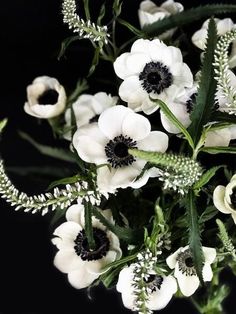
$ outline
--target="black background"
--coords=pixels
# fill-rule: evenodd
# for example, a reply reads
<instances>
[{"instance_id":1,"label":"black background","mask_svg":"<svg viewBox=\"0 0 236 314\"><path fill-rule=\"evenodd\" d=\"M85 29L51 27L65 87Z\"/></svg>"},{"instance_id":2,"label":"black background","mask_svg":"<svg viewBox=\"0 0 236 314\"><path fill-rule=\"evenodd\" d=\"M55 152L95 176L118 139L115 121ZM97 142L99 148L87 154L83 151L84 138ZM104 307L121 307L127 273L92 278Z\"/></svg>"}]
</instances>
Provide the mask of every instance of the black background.
<instances>
[{"instance_id":1,"label":"black background","mask_svg":"<svg viewBox=\"0 0 236 314\"><path fill-rule=\"evenodd\" d=\"M61 41L71 34L63 24L60 10L61 2L56 0L12 0L1 4L0 15L0 36L1 43L0 74L1 78L0 91L0 117L8 117L9 123L1 142L1 153L7 167L32 165L40 167L46 164L60 165L49 159L41 156L31 147L19 138L16 130L23 130L42 142L50 144L54 142L45 122L39 124L36 119L25 114L22 108L26 98L25 87L36 77L40 75L47 75L56 77L68 90L73 88L77 79L86 74L88 61L91 57L91 51L87 43L83 41L78 45L73 45L69 50L66 57L58 62L57 57ZM55 251L50 241L54 227L50 227L50 217L35 216L21 212L16 212L1 200L0 225L0 313L105 313L131 313L123 307L119 294L113 290L106 291L103 287L93 288L92 293L93 301L87 300L86 291L79 291L71 287L67 282L66 276L59 272L53 265L53 259ZM30 193L38 193L46 189L50 176L44 181L35 176L27 177L21 177L9 172L14 183L24 191ZM136 13L140 0L124 0L123 17L138 25ZM187 300L171 300L171 304L160 313L174 313L178 310L183 310L187 313L195 314L194 310ZM236 313L236 308L232 293L230 298L224 303L229 314ZM222 277L222 281L229 282L235 292L236 281L229 272L225 272ZM91 0L92 13L96 13L98 7L103 1ZM186 7L195 6L200 1L181 1ZM92 86L91 93L101 90L98 82ZM202 23L197 23L187 31L197 30ZM123 28L119 34L121 40L125 36ZM108 7L113 1L106 1ZM213 1L201 1L201 3L209 3ZM108 67L104 74L110 73Z\"/></svg>"}]
</instances>

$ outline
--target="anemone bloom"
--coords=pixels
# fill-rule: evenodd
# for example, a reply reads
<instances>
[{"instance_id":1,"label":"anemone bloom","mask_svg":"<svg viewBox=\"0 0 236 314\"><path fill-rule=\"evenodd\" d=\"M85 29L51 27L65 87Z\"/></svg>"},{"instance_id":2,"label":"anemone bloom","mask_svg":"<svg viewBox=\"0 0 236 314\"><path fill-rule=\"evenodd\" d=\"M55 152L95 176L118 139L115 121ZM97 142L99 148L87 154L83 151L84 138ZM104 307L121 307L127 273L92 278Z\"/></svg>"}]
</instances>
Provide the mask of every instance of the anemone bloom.
<instances>
[{"instance_id":1,"label":"anemone bloom","mask_svg":"<svg viewBox=\"0 0 236 314\"><path fill-rule=\"evenodd\" d=\"M84 228L84 206L80 204L70 206L66 213L67 222L60 225L54 232L55 238L52 239L53 244L57 246L58 251L54 259L54 265L62 272L68 274L68 280L72 286L78 289L88 287L102 273L105 266L121 257L121 251L119 243L119 240L115 234L110 231L95 218L92 218L93 233L96 247L92 250L89 248L87 239ZM101 212L110 222L114 223L112 218L111 211L108 209Z\"/></svg>"},{"instance_id":2,"label":"anemone bloom","mask_svg":"<svg viewBox=\"0 0 236 314\"><path fill-rule=\"evenodd\" d=\"M81 128L76 131L73 138L73 144L81 159L87 162L93 163L99 166L97 170L97 183L100 191L107 192L113 192L118 188L125 188L132 185L141 172L146 163L144 160L134 158L129 152L129 149L135 148L152 151L165 152L168 147L168 137L165 133L158 131L151 131L151 125L147 118L139 114L135 113L129 108L119 105L107 109L99 116L98 123L94 123ZM141 180L140 185L145 184L147 180Z\"/></svg>"},{"instance_id":3,"label":"anemone bloom","mask_svg":"<svg viewBox=\"0 0 236 314\"><path fill-rule=\"evenodd\" d=\"M34 79L31 85L27 86L27 101L24 106L25 112L35 117L40 118L48 119L57 116L63 112L65 108L66 104L66 94L63 86L59 83L57 79L50 77L46 76L42 76Z\"/></svg>"},{"instance_id":4,"label":"anemone bloom","mask_svg":"<svg viewBox=\"0 0 236 314\"><path fill-rule=\"evenodd\" d=\"M172 276L161 276L156 274L152 272L145 280L148 286L149 294L149 299L147 303L148 309L153 311L156 310L160 310L164 308L168 304L171 299L173 295L177 290L177 284L175 278ZM131 310L136 311L136 302L139 300L136 300L134 282L134 268L132 263L129 267L123 268L119 274L118 282L116 287L118 292L122 293L122 300L125 307Z\"/></svg>"},{"instance_id":5,"label":"anemone bloom","mask_svg":"<svg viewBox=\"0 0 236 314\"><path fill-rule=\"evenodd\" d=\"M114 67L116 73L123 81L120 86L119 93L121 99L128 103L129 107L136 111L143 111L147 114L151 114L158 109L158 105L149 98L159 99L163 101L167 104L185 93L185 88L191 88L193 84L193 76L188 66L183 61L180 49L175 47L166 45L158 39L151 40L139 39L133 43L130 52L124 53L115 60Z\"/></svg>"},{"instance_id":6,"label":"anemone bloom","mask_svg":"<svg viewBox=\"0 0 236 314\"><path fill-rule=\"evenodd\" d=\"M178 282L180 289L184 296L190 296L196 291L199 286L200 282L195 269L193 263L192 255L190 251L189 246L179 248L176 252L169 256L166 260L167 265L172 269L175 269L174 274ZM202 247L205 260L202 271L203 279L205 281L211 281L213 274L210 266L214 261L216 257L216 251L214 248Z\"/></svg>"}]
</instances>

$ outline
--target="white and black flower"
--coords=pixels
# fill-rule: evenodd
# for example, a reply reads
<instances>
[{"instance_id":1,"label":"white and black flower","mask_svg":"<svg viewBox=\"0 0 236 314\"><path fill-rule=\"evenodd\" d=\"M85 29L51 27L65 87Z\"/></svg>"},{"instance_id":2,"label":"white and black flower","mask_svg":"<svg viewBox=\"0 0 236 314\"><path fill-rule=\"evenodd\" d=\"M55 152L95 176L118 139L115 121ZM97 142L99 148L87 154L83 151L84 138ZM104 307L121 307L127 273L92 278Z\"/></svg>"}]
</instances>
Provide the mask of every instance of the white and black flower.
<instances>
[{"instance_id":1,"label":"white and black flower","mask_svg":"<svg viewBox=\"0 0 236 314\"><path fill-rule=\"evenodd\" d=\"M153 310L160 310L164 308L168 304L171 299L173 295L177 290L177 284L175 278L172 276L161 276L153 272L151 272L149 276L145 280L148 285L149 295L149 299L147 303L148 309ZM122 293L122 300L125 307L131 310L136 311L136 301L137 303L135 292L135 283L134 279L135 275L134 268L134 264L132 264L128 267L123 268L119 274L118 282L116 287L118 292Z\"/></svg>"},{"instance_id":2,"label":"white and black flower","mask_svg":"<svg viewBox=\"0 0 236 314\"><path fill-rule=\"evenodd\" d=\"M205 48L207 37L207 32L209 20L208 18L203 24L200 30L197 31L193 34L192 39L193 44L202 50L206 49ZM226 34L227 32L232 30L236 28L236 24L229 18L222 19L215 18L216 25L217 29L217 32L219 36ZM232 46L229 57L229 64L230 68L234 68L236 65L236 41L233 41Z\"/></svg>"},{"instance_id":3,"label":"white and black flower","mask_svg":"<svg viewBox=\"0 0 236 314\"><path fill-rule=\"evenodd\" d=\"M158 131L151 131L151 126L148 119L126 107L119 105L105 110L100 116L97 123L90 124L81 128L75 132L73 139L73 144L81 159L87 162L93 163L97 165L102 165L106 164L109 166L98 167L97 174L97 183L100 191L111 192L118 188L125 188L132 185L136 178L141 172L146 163L144 160L137 159L128 153L128 149L135 148L151 151L166 152L168 145L168 137L165 133ZM146 184L145 180L141 183Z\"/></svg>"},{"instance_id":4,"label":"white and black flower","mask_svg":"<svg viewBox=\"0 0 236 314\"><path fill-rule=\"evenodd\" d=\"M80 204L70 206L66 213L67 222L64 223L57 228L54 232L55 238L52 239L53 244L56 245L59 250L54 259L54 265L62 272L68 274L68 280L72 286L78 289L88 287L102 273L105 266L121 257L121 252L119 242L119 240L115 234L105 228L96 218L92 217L93 233L96 246L94 250L89 250L88 243L85 233L84 226L84 206ZM111 211L108 209L101 212L105 217L113 223Z\"/></svg>"},{"instance_id":5,"label":"white and black flower","mask_svg":"<svg viewBox=\"0 0 236 314\"><path fill-rule=\"evenodd\" d=\"M41 76L34 79L33 83L27 87L27 101L24 106L25 112L35 117L47 119L55 117L62 113L65 108L66 104L66 94L63 86L59 83L57 79L51 77L45 76Z\"/></svg>"},{"instance_id":6,"label":"white and black flower","mask_svg":"<svg viewBox=\"0 0 236 314\"><path fill-rule=\"evenodd\" d=\"M192 255L190 251L189 246L179 248L176 252L169 256L166 260L167 265L172 269L175 269L174 274L178 282L180 290L184 296L190 296L196 291L199 286L200 282L193 264L193 260ZM205 281L212 281L213 273L210 265L213 263L216 257L216 250L213 248L203 247L204 260L205 259L202 271L203 279Z\"/></svg>"},{"instance_id":7,"label":"white and black flower","mask_svg":"<svg viewBox=\"0 0 236 314\"><path fill-rule=\"evenodd\" d=\"M118 97L112 96L104 92L99 92L94 95L86 94L79 96L77 100L72 104L73 112L75 117L77 128L90 123L97 122L100 115L104 110L110 107L115 106L118 100ZM66 127L68 130L71 126L71 110L70 108L66 110L65 115ZM66 132L64 135L64 138L71 140L70 132Z\"/></svg>"},{"instance_id":8,"label":"white and black flower","mask_svg":"<svg viewBox=\"0 0 236 314\"><path fill-rule=\"evenodd\" d=\"M127 102L129 107L136 111L143 111L147 114L151 114L158 109L158 106L150 100L150 97L164 101L168 104L185 93L185 88L191 88L193 84L193 76L188 66L183 61L181 51L175 47L166 45L158 39L151 40L139 39L134 42L131 48L131 52L124 53L115 60L114 67L117 76L124 80L120 85L119 92L121 99Z\"/></svg>"},{"instance_id":9,"label":"white and black flower","mask_svg":"<svg viewBox=\"0 0 236 314\"><path fill-rule=\"evenodd\" d=\"M226 186L218 185L215 189L213 195L213 201L216 208L221 212L227 214L231 214L231 215L236 225L236 175L234 175Z\"/></svg>"},{"instance_id":10,"label":"white and black flower","mask_svg":"<svg viewBox=\"0 0 236 314\"><path fill-rule=\"evenodd\" d=\"M159 6L158 6L153 2L149 0L145 0L140 3L140 7L138 11L138 14L141 28L149 24L151 24L166 17L170 16L183 11L184 9L183 5L181 3L173 1L174 0L168 0L164 2ZM159 38L163 40L171 37L175 31L175 27L174 29L169 30L158 36Z\"/></svg>"}]
</instances>

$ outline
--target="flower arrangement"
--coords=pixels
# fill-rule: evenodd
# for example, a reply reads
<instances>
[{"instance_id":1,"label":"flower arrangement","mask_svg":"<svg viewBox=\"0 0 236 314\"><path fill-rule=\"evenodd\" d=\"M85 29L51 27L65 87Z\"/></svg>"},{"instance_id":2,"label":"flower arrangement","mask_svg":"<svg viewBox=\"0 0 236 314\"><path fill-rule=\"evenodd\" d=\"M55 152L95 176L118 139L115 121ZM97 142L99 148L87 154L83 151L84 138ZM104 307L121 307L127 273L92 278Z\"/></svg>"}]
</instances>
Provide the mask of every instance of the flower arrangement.
<instances>
[{"instance_id":1,"label":"flower arrangement","mask_svg":"<svg viewBox=\"0 0 236 314\"><path fill-rule=\"evenodd\" d=\"M70 285L76 289L89 289L101 283L107 288L116 287L124 306L130 310L145 314L167 307L173 297L188 297L199 313L223 313L223 302L229 293L228 287L222 284L219 277L223 269L227 267L236 273L236 240L234 232L236 220L236 166L234 157L236 133L236 81L234 70L236 63L236 25L230 17L221 19L214 16L236 12L236 4L209 4L185 10L183 4L170 0L158 4L148 0L141 1L137 14L140 26L134 25L122 18L122 0L114 0L107 14L106 5L102 5L95 19L91 18L91 6L88 0L78 6L75 0L63 0L61 11L64 22L74 34L62 43L60 58L64 55L71 44L83 44L84 40L90 42L94 52L87 75L79 79L75 88L70 92L56 78L44 75L36 77L27 88L24 111L34 119L47 122L61 147L52 147L39 143L27 134L21 132L21 137L28 141L43 154L61 161L65 169L73 169L73 174L61 177L49 183L47 191L34 195L29 195L14 185L9 177L4 161L0 160L0 194L15 210L52 216L54 229L51 241L55 248L54 266L65 275ZM98 67L105 63L109 66L109 76L99 83L95 93L91 93L91 83L96 76ZM205 23L191 34L191 43L182 27L197 21ZM119 26L128 32L128 37L118 38L117 33ZM0 125L1 134L7 129L7 119L2 119ZM191 64L192 58L197 55L197 59Z\"/></svg>"}]
</instances>

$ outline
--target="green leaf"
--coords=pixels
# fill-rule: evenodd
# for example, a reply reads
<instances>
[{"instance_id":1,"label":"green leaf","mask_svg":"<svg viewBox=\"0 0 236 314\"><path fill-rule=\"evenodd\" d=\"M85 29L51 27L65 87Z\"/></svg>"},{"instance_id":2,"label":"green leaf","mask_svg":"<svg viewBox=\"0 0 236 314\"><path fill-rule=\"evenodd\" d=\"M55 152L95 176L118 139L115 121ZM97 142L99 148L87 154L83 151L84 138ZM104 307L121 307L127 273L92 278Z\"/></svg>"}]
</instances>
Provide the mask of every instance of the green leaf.
<instances>
[{"instance_id":1,"label":"green leaf","mask_svg":"<svg viewBox=\"0 0 236 314\"><path fill-rule=\"evenodd\" d=\"M217 41L217 31L214 19L211 19L208 25L208 37L207 41L206 50L204 54L204 58L202 67L201 72L201 76L195 104L194 104L192 113L190 117L192 122L188 130L192 137L196 145L201 136L204 126L210 119L215 102L216 82L214 78L214 69L212 65L214 61L214 53Z\"/></svg>"},{"instance_id":2,"label":"green leaf","mask_svg":"<svg viewBox=\"0 0 236 314\"><path fill-rule=\"evenodd\" d=\"M105 266L102 270L104 271L111 268L116 268L120 266L122 266L135 259L136 259L138 253L135 253L137 254L130 255L120 259L121 260L117 260Z\"/></svg>"},{"instance_id":3,"label":"green leaf","mask_svg":"<svg viewBox=\"0 0 236 314\"><path fill-rule=\"evenodd\" d=\"M105 3L103 3L100 9L99 15L97 21L97 25L101 25L102 21L102 20L105 15L106 10Z\"/></svg>"},{"instance_id":4,"label":"green leaf","mask_svg":"<svg viewBox=\"0 0 236 314\"><path fill-rule=\"evenodd\" d=\"M99 62L100 52L101 49L100 46L97 46L94 52L94 54L91 66L89 70L88 77L92 75L96 68Z\"/></svg>"},{"instance_id":5,"label":"green leaf","mask_svg":"<svg viewBox=\"0 0 236 314\"><path fill-rule=\"evenodd\" d=\"M236 115L226 113L226 112L215 111L212 115L210 121L229 122L228 123L236 124Z\"/></svg>"},{"instance_id":6,"label":"green leaf","mask_svg":"<svg viewBox=\"0 0 236 314\"><path fill-rule=\"evenodd\" d=\"M23 132L19 131L19 134L21 138L27 141L38 150L41 154L67 162L74 163L76 162L74 155L69 151L63 149L44 145L37 142L33 139L27 134Z\"/></svg>"},{"instance_id":7,"label":"green leaf","mask_svg":"<svg viewBox=\"0 0 236 314\"><path fill-rule=\"evenodd\" d=\"M143 32L146 36L150 37L154 37L159 35L172 28L176 27L180 27L197 21L214 15L227 13L231 13L236 12L236 5L230 4L209 4L207 5L201 6L194 8L178 13L157 21L150 25L148 25L143 28Z\"/></svg>"},{"instance_id":8,"label":"green leaf","mask_svg":"<svg viewBox=\"0 0 236 314\"><path fill-rule=\"evenodd\" d=\"M84 38L78 35L75 35L73 36L68 37L62 41L60 50L58 56L58 60L60 60L65 53L70 44L78 40L82 39Z\"/></svg>"},{"instance_id":9,"label":"green leaf","mask_svg":"<svg viewBox=\"0 0 236 314\"><path fill-rule=\"evenodd\" d=\"M210 206L206 208L204 212L203 212L199 218L199 224L201 224L205 222L210 220L218 214L218 210L214 207L216 206Z\"/></svg>"},{"instance_id":10,"label":"green leaf","mask_svg":"<svg viewBox=\"0 0 236 314\"><path fill-rule=\"evenodd\" d=\"M60 209L62 208L59 207L55 209L54 214L50 222L50 225L53 226L63 217L64 217L67 210L67 208Z\"/></svg>"},{"instance_id":11,"label":"green leaf","mask_svg":"<svg viewBox=\"0 0 236 314\"><path fill-rule=\"evenodd\" d=\"M6 125L8 121L8 119L6 118L0 121L0 134L1 134Z\"/></svg>"},{"instance_id":12,"label":"green leaf","mask_svg":"<svg viewBox=\"0 0 236 314\"><path fill-rule=\"evenodd\" d=\"M136 244L143 240L143 236L144 232L143 229L135 230L132 229L127 227L122 227L115 225L106 219L99 210L95 207L93 207L93 215L106 227L112 232L118 236L118 238L130 244Z\"/></svg>"},{"instance_id":13,"label":"green leaf","mask_svg":"<svg viewBox=\"0 0 236 314\"><path fill-rule=\"evenodd\" d=\"M49 166L43 166L37 167L27 166L17 167L13 166L11 167L7 167L7 171L8 171L21 176L28 176L32 175L35 176L37 175L49 177L52 179L53 177L56 178L60 178L63 176L67 176L71 174L71 171L67 168L56 167L51 165Z\"/></svg>"},{"instance_id":14,"label":"green leaf","mask_svg":"<svg viewBox=\"0 0 236 314\"><path fill-rule=\"evenodd\" d=\"M194 144L191 136L187 130L184 126L176 117L170 110L166 104L160 100L158 99L154 99L150 97L150 98L153 102L157 103L166 116L180 131L185 137L191 147L194 148Z\"/></svg>"},{"instance_id":15,"label":"green leaf","mask_svg":"<svg viewBox=\"0 0 236 314\"><path fill-rule=\"evenodd\" d=\"M121 267L117 267L119 268L111 269L110 269L106 272L100 276L100 279L105 287L107 288L111 288L113 286L117 283L117 279L119 274L121 270Z\"/></svg>"},{"instance_id":16,"label":"green leaf","mask_svg":"<svg viewBox=\"0 0 236 314\"><path fill-rule=\"evenodd\" d=\"M89 0L83 0L84 5L85 17L86 15L86 20L90 20L90 15L89 4Z\"/></svg>"},{"instance_id":17,"label":"green leaf","mask_svg":"<svg viewBox=\"0 0 236 314\"><path fill-rule=\"evenodd\" d=\"M89 89L89 87L86 79L79 79L76 84L76 86L74 90L69 96L67 102L69 104L71 104L76 101L79 96L87 90Z\"/></svg>"},{"instance_id":18,"label":"green leaf","mask_svg":"<svg viewBox=\"0 0 236 314\"><path fill-rule=\"evenodd\" d=\"M224 166L215 166L208 170L204 173L203 174L199 180L194 184L193 189L197 191L197 192L200 191L201 188L205 185L206 185L219 169L223 167Z\"/></svg>"},{"instance_id":19,"label":"green leaf","mask_svg":"<svg viewBox=\"0 0 236 314\"><path fill-rule=\"evenodd\" d=\"M198 213L197 215L196 200L193 191L190 190L187 196L187 202L186 207L188 215L189 225L189 246L193 256L194 267L195 267L197 274L197 275L202 284L203 282L203 278L202 273L203 263L204 263L200 232L199 228Z\"/></svg>"},{"instance_id":20,"label":"green leaf","mask_svg":"<svg viewBox=\"0 0 236 314\"><path fill-rule=\"evenodd\" d=\"M122 9L122 2L119 0L114 0L113 5L113 13L116 19L121 13Z\"/></svg>"},{"instance_id":21,"label":"green leaf","mask_svg":"<svg viewBox=\"0 0 236 314\"><path fill-rule=\"evenodd\" d=\"M54 181L48 186L47 190L50 190L59 185L61 185L72 184L84 179L84 177L80 175L76 175L74 176L65 178Z\"/></svg>"},{"instance_id":22,"label":"green leaf","mask_svg":"<svg viewBox=\"0 0 236 314\"><path fill-rule=\"evenodd\" d=\"M138 29L136 28L132 25L126 21L120 18L118 18L117 21L122 25L129 29L132 33L140 37L142 37L143 33Z\"/></svg>"},{"instance_id":23,"label":"green leaf","mask_svg":"<svg viewBox=\"0 0 236 314\"><path fill-rule=\"evenodd\" d=\"M223 153L232 154L236 154L236 147L231 147L219 146L216 146L212 147L202 147L201 150L203 152L211 154L216 154Z\"/></svg>"}]
</instances>

